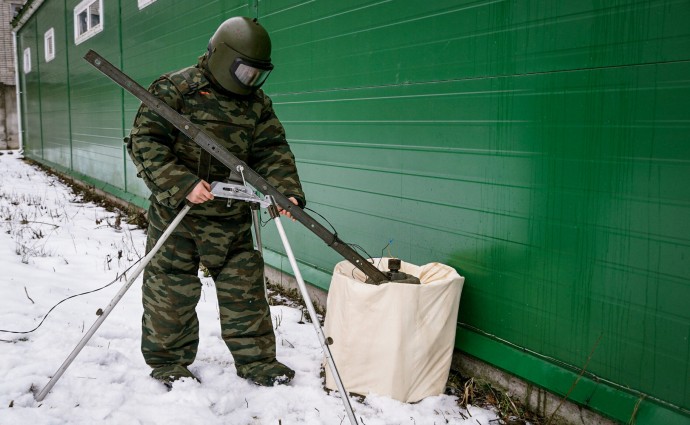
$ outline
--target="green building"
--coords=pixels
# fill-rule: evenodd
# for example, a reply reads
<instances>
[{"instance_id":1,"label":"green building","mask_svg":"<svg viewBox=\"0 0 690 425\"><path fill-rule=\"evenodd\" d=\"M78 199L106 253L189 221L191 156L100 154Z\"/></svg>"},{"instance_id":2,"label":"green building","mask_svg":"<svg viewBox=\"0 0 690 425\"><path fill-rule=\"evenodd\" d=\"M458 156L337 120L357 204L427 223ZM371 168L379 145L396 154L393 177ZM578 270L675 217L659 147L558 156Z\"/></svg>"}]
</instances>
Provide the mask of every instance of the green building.
<instances>
[{"instance_id":1,"label":"green building","mask_svg":"<svg viewBox=\"0 0 690 425\"><path fill-rule=\"evenodd\" d=\"M343 240L364 246L371 255L391 254L418 265L436 261L454 266L466 279L458 321L457 348L461 352L619 422L643 424L689 424L690 415L690 2L684 0L547 1L279 0L30 0L14 22L19 74L21 133L25 155L138 205L146 206L147 189L137 177L122 145L139 103L81 59L92 48L145 86L162 73L195 63L218 24L232 15L257 16L273 37L275 69L264 88L271 95L296 156L310 206L334 224ZM307 230L295 224L287 230L307 280L327 290L332 268L341 259ZM267 263L276 268L291 271L272 228L264 233Z\"/></svg>"}]
</instances>

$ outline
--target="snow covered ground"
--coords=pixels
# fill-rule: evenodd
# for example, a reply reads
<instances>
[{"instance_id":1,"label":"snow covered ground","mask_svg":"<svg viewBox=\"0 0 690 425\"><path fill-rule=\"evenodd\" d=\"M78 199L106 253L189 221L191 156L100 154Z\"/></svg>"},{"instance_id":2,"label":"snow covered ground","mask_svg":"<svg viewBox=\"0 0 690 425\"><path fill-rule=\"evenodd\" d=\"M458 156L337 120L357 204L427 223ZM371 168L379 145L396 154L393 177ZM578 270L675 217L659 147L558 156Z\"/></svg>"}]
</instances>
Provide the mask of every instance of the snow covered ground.
<instances>
[{"instance_id":1,"label":"snow covered ground","mask_svg":"<svg viewBox=\"0 0 690 425\"><path fill-rule=\"evenodd\" d=\"M296 377L289 386L262 388L237 377L231 355L220 338L216 297L212 280L204 278L202 298L197 309L201 324L199 354L191 369L203 382L179 381L170 392L149 376L149 369L140 353L141 281L140 276L45 399L40 403L35 401L33 393L41 390L97 318L96 312L107 305L124 283L123 278L104 290L71 299L58 306L35 332L24 334L0 333L0 425L107 424L224 424L349 424L339 394L325 392L319 374L323 356L312 324L300 324L301 310L282 306L271 307L278 344L278 358L296 370ZM50 308L65 298L101 287L114 280L144 255L145 233L123 222L118 226L117 215L91 203L83 203L60 181L23 162L18 152L0 151L0 317L0 330L27 331L36 327ZM362 425L393 424L458 424L487 425L498 418L493 412L477 408L463 409L457 406L455 397L442 395L428 398L416 404L404 404L383 396L370 395L363 402L351 400L356 414Z\"/></svg>"}]
</instances>

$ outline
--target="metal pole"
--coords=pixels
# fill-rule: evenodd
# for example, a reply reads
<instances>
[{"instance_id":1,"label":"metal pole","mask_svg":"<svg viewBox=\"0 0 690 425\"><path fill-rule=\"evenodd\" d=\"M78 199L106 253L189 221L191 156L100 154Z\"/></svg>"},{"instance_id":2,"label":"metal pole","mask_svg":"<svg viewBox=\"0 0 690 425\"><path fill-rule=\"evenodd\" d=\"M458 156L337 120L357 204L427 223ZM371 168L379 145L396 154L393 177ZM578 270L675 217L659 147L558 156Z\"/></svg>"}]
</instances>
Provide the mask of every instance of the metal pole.
<instances>
[{"instance_id":1,"label":"metal pole","mask_svg":"<svg viewBox=\"0 0 690 425\"><path fill-rule=\"evenodd\" d=\"M35 397L36 401L42 401L46 396L72 362L94 334L120 300L153 257L177 226L190 209L191 205L185 205L184 207L162 235L154 247L145 257L124 285L116 295L73 350L43 389Z\"/></svg>"},{"instance_id":2,"label":"metal pole","mask_svg":"<svg viewBox=\"0 0 690 425\"><path fill-rule=\"evenodd\" d=\"M299 269L293 252L290 245L278 214L275 207L272 206L268 208L274 220L299 287L300 291L319 340L332 373L349 419L352 425L358 425L353 409L337 369L324 334L319 322L306 286Z\"/></svg>"},{"instance_id":3,"label":"metal pole","mask_svg":"<svg viewBox=\"0 0 690 425\"><path fill-rule=\"evenodd\" d=\"M258 251L263 254L262 242L261 237L261 221L259 209L259 206L255 204L251 204L252 219L253 223L255 237Z\"/></svg>"},{"instance_id":4,"label":"metal pole","mask_svg":"<svg viewBox=\"0 0 690 425\"><path fill-rule=\"evenodd\" d=\"M261 225L260 217L260 213L259 206L255 203L251 203L250 207L251 209L252 218L254 230L254 234L257 248L263 259L263 249L262 245L260 223ZM267 285L267 280L264 275L264 292L267 303L269 300Z\"/></svg>"}]
</instances>

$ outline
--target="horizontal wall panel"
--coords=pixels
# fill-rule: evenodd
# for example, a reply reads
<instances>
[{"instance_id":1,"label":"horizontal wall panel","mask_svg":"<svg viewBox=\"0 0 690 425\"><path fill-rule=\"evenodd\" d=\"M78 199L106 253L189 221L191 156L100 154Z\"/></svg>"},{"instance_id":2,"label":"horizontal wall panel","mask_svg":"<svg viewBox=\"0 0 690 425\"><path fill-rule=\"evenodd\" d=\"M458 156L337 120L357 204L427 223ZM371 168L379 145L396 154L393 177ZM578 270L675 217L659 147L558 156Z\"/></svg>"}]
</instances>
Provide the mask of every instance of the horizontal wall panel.
<instances>
[{"instance_id":1,"label":"horizontal wall panel","mask_svg":"<svg viewBox=\"0 0 690 425\"><path fill-rule=\"evenodd\" d=\"M274 57L278 78L269 81L273 92L302 92L333 88L378 86L501 75L523 74L683 60L690 49L690 28L687 24L690 14L685 1L619 2L615 4L584 2L450 1L419 2L373 1L359 0L315 5L311 2L263 2L263 21L276 37Z\"/></svg>"}]
</instances>

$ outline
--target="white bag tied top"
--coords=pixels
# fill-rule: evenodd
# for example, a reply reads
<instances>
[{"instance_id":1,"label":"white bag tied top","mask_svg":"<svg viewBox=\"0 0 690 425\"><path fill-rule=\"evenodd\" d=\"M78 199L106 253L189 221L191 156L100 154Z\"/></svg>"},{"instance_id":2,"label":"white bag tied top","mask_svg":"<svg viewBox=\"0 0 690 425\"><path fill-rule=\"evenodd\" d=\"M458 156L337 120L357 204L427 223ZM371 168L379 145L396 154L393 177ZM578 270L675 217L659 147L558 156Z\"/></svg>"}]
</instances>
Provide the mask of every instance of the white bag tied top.
<instances>
[{"instance_id":1,"label":"white bag tied top","mask_svg":"<svg viewBox=\"0 0 690 425\"><path fill-rule=\"evenodd\" d=\"M363 395L372 394L386 395L403 402L416 402L426 397L444 393L452 359L460 298L464 280L452 267L439 263L432 263L420 266L402 262L401 271L420 278L421 286L402 283L365 284L366 276L347 261L342 261L335 266L328 297L324 331L326 336L334 339L330 349L344 385L347 391ZM374 259L374 263L382 272L388 269L388 258ZM326 387L337 389L330 372L326 369Z\"/></svg>"}]
</instances>

